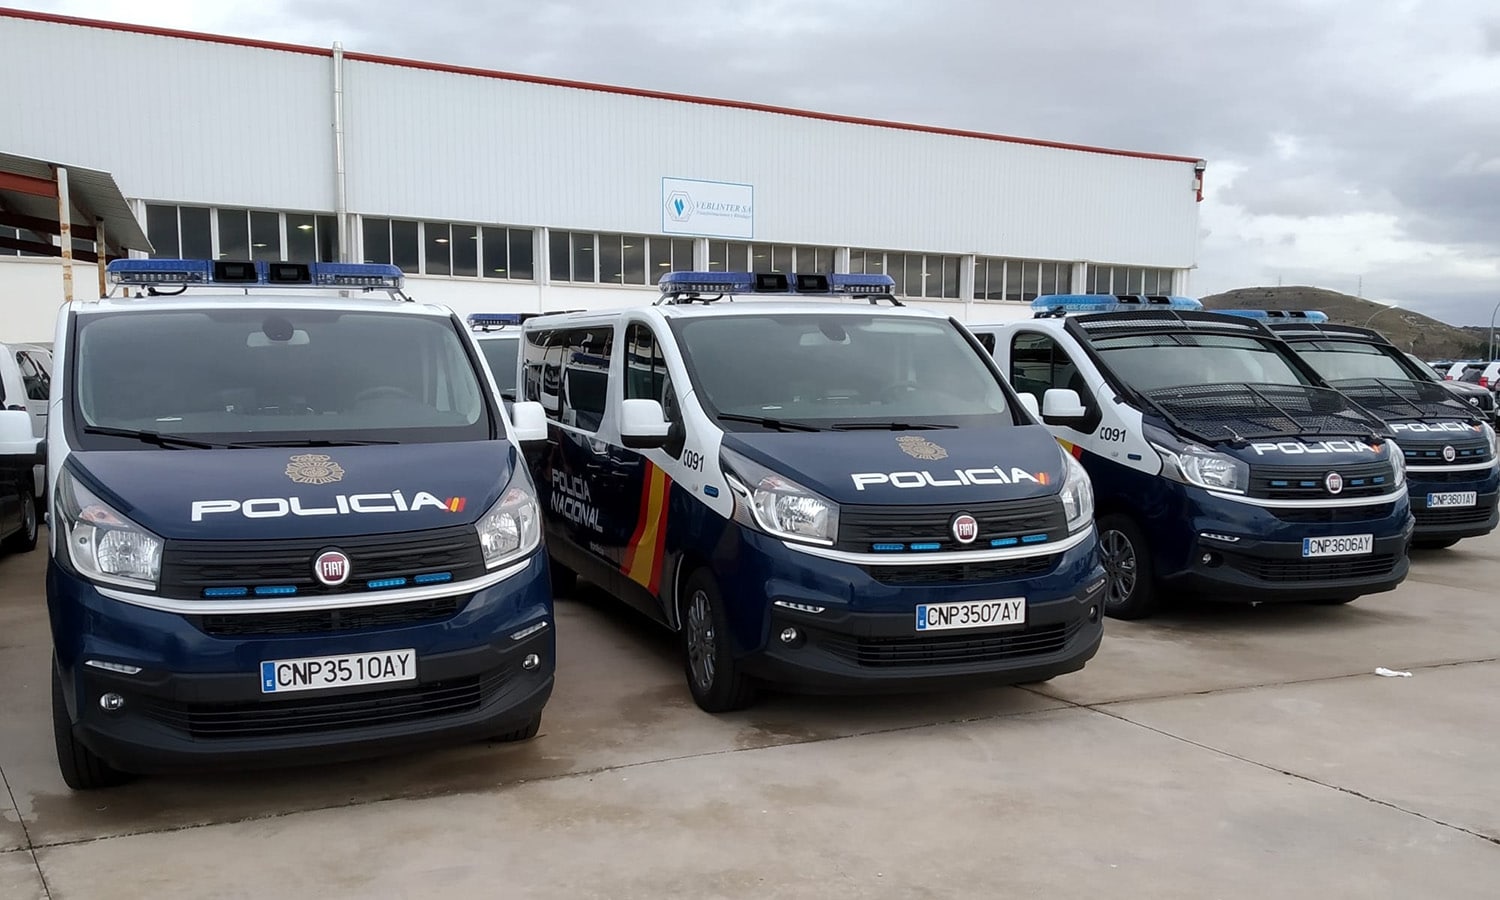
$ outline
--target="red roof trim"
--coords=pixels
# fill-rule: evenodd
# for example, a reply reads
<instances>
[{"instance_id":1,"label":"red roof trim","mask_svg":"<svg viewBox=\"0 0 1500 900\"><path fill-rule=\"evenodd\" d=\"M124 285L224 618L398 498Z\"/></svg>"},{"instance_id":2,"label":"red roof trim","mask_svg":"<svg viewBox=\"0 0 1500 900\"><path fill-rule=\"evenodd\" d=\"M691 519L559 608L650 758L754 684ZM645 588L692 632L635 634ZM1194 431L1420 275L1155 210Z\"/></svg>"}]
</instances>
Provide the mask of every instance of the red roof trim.
<instances>
[{"instance_id":1,"label":"red roof trim","mask_svg":"<svg viewBox=\"0 0 1500 900\"><path fill-rule=\"evenodd\" d=\"M645 98L790 116L823 121L1065 150L1170 162L1197 163L1200 158L1102 147L835 114L757 103L705 97L508 72L346 51L345 59L368 63ZM27 10L0 8L0 17L4 17L246 47L329 57L333 51L324 48L60 15Z\"/></svg>"}]
</instances>

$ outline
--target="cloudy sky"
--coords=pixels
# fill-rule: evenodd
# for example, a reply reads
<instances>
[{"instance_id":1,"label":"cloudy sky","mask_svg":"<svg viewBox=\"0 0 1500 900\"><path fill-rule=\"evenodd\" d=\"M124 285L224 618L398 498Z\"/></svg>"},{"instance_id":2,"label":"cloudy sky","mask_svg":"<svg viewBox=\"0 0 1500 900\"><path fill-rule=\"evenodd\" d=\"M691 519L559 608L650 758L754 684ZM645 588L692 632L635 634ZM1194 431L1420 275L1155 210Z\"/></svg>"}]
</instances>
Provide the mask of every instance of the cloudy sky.
<instances>
[{"instance_id":1,"label":"cloudy sky","mask_svg":"<svg viewBox=\"0 0 1500 900\"><path fill-rule=\"evenodd\" d=\"M352 50L984 131L1201 157L1209 161L1196 294L1254 285L1311 284L1390 301L1460 324L1487 324L1500 295L1500 5L1492 0L1256 0L1246 3L1164 0L1030 2L1015 0L474 0L217 0L11 2L61 13L321 45L339 41Z\"/></svg>"}]
</instances>

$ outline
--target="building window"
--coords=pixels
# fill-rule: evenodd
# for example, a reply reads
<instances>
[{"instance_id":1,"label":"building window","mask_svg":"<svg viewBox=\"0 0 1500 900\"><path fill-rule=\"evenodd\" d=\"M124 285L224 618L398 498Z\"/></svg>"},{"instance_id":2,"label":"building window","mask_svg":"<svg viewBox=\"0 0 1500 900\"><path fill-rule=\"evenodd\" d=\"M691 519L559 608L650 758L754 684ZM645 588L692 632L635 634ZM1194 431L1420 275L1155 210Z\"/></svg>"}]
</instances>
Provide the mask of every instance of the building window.
<instances>
[{"instance_id":1,"label":"building window","mask_svg":"<svg viewBox=\"0 0 1500 900\"><path fill-rule=\"evenodd\" d=\"M960 257L929 254L915 254L863 249L855 249L850 252L850 272L857 274L887 274L894 280L896 292L902 296L933 299L960 299Z\"/></svg>"},{"instance_id":2,"label":"building window","mask_svg":"<svg viewBox=\"0 0 1500 900\"><path fill-rule=\"evenodd\" d=\"M833 272L835 248L828 247L719 241L710 241L708 247L708 269L712 271L739 271L826 274Z\"/></svg>"},{"instance_id":3,"label":"building window","mask_svg":"<svg viewBox=\"0 0 1500 900\"><path fill-rule=\"evenodd\" d=\"M617 285L656 285L663 274L672 271L690 271L693 267L693 241L689 239L614 233L571 232L554 230L549 232L552 281Z\"/></svg>"},{"instance_id":4,"label":"building window","mask_svg":"<svg viewBox=\"0 0 1500 900\"><path fill-rule=\"evenodd\" d=\"M1091 266L1088 271L1087 290L1089 294L1114 295L1131 294L1170 295L1173 290L1174 269L1135 268L1122 266Z\"/></svg>"},{"instance_id":5,"label":"building window","mask_svg":"<svg viewBox=\"0 0 1500 900\"><path fill-rule=\"evenodd\" d=\"M480 277L496 279L529 280L534 278L533 251L534 234L530 229L470 224L362 217L364 262L394 264L410 275Z\"/></svg>"},{"instance_id":6,"label":"building window","mask_svg":"<svg viewBox=\"0 0 1500 900\"><path fill-rule=\"evenodd\" d=\"M974 282L974 299L979 300L1029 302L1042 295L1071 293L1072 264L1064 262L979 257L975 259Z\"/></svg>"},{"instance_id":7,"label":"building window","mask_svg":"<svg viewBox=\"0 0 1500 900\"><path fill-rule=\"evenodd\" d=\"M337 219L333 216L322 214L154 204L146 204L146 229L156 258L221 259L305 262L336 260L338 241Z\"/></svg>"}]
</instances>

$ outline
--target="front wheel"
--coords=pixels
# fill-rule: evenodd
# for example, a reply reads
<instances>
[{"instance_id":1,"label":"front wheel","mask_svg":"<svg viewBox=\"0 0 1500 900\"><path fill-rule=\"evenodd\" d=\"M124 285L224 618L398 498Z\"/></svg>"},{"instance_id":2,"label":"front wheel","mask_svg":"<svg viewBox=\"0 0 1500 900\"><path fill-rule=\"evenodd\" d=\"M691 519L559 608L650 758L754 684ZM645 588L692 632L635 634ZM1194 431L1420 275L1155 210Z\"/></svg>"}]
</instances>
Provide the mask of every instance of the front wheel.
<instances>
[{"instance_id":1,"label":"front wheel","mask_svg":"<svg viewBox=\"0 0 1500 900\"><path fill-rule=\"evenodd\" d=\"M23 495L21 504L22 526L20 530L5 540L3 545L5 550L16 553L23 553L33 551L38 543L39 521L37 504L28 496Z\"/></svg>"},{"instance_id":2,"label":"front wheel","mask_svg":"<svg viewBox=\"0 0 1500 900\"><path fill-rule=\"evenodd\" d=\"M721 595L712 574L706 569L697 569L686 582L682 604L681 627L684 648L686 677L695 702L704 712L719 713L742 709L752 704L755 698L755 684L740 672L732 651L726 614Z\"/></svg>"},{"instance_id":3,"label":"front wheel","mask_svg":"<svg viewBox=\"0 0 1500 900\"><path fill-rule=\"evenodd\" d=\"M52 712L55 746L60 771L67 786L74 790L91 790L116 786L128 782L132 776L111 766L75 738L63 694L61 679L54 659L52 667Z\"/></svg>"},{"instance_id":4,"label":"front wheel","mask_svg":"<svg viewBox=\"0 0 1500 900\"><path fill-rule=\"evenodd\" d=\"M1106 588L1105 611L1109 617L1128 620L1148 617L1159 610L1161 599L1155 583L1147 542L1139 527L1128 517L1116 514L1102 517L1097 524L1099 546L1108 581Z\"/></svg>"}]
</instances>

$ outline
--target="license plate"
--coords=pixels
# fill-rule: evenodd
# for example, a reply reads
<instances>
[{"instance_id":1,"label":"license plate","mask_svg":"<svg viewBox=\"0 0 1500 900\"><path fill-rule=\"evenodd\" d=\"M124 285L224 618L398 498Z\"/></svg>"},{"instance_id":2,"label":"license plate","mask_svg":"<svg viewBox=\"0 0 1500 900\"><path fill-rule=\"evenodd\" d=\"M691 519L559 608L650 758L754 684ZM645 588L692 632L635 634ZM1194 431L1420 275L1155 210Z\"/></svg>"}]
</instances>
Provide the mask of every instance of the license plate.
<instances>
[{"instance_id":1,"label":"license plate","mask_svg":"<svg viewBox=\"0 0 1500 900\"><path fill-rule=\"evenodd\" d=\"M1302 552L1303 558L1314 557L1347 556L1367 554L1373 552L1373 534L1311 538L1304 538Z\"/></svg>"},{"instance_id":2,"label":"license plate","mask_svg":"<svg viewBox=\"0 0 1500 900\"><path fill-rule=\"evenodd\" d=\"M1477 505L1477 492L1471 491L1467 492L1428 493L1427 498L1427 505L1428 509L1454 507L1473 507Z\"/></svg>"},{"instance_id":3,"label":"license plate","mask_svg":"<svg viewBox=\"0 0 1500 900\"><path fill-rule=\"evenodd\" d=\"M268 661L261 662L261 691L267 694L329 689L368 684L416 681L415 654L414 648L347 655Z\"/></svg>"},{"instance_id":4,"label":"license plate","mask_svg":"<svg viewBox=\"0 0 1500 900\"><path fill-rule=\"evenodd\" d=\"M1026 603L1024 597L997 600L930 604L916 606L915 629L919 631L982 628L1024 624L1026 620Z\"/></svg>"}]
</instances>

